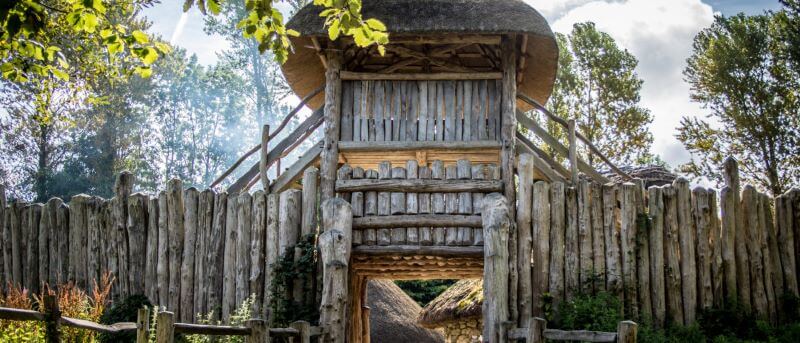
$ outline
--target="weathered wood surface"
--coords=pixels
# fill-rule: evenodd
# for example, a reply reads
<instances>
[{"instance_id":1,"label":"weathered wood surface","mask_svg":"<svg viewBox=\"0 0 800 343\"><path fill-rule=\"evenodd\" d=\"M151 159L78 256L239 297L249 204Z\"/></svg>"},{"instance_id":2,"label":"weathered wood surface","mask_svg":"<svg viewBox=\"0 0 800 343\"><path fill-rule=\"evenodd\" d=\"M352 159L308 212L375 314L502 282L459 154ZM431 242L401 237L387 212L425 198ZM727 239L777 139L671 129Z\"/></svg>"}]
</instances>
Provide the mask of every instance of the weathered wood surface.
<instances>
[{"instance_id":1,"label":"weathered wood surface","mask_svg":"<svg viewBox=\"0 0 800 343\"><path fill-rule=\"evenodd\" d=\"M519 180L517 194L516 226L518 233L517 253L518 259L517 263L519 299L517 303L511 306L517 306L520 318L518 325L525 327L528 323L527 318L531 317L533 313L533 298L534 294L531 283L532 271L532 256L533 244L532 225L534 161L532 155L526 154L521 154L519 158L517 167ZM534 259L533 264L537 263Z\"/></svg>"},{"instance_id":2,"label":"weathered wood surface","mask_svg":"<svg viewBox=\"0 0 800 343\"><path fill-rule=\"evenodd\" d=\"M500 193L491 193L485 197L482 209L482 216L485 233L484 278L483 296L484 300L482 307L483 323L483 339L487 342L505 342L504 322L508 321L509 301L508 291L509 283L509 274L508 236L512 218L507 200Z\"/></svg>"},{"instance_id":3,"label":"weathered wood surface","mask_svg":"<svg viewBox=\"0 0 800 343\"><path fill-rule=\"evenodd\" d=\"M410 192L423 193L421 192L434 193L491 192L496 192L502 190L502 183L496 180L459 180L455 179L451 180L423 179L364 179L360 180L336 180L336 192L376 191L381 192Z\"/></svg>"},{"instance_id":4,"label":"weathered wood surface","mask_svg":"<svg viewBox=\"0 0 800 343\"><path fill-rule=\"evenodd\" d=\"M348 285L348 265L350 261L352 213L349 205L342 199L333 198L324 201L322 205L322 222L324 230L319 239L320 255L323 265L323 294L320 309L320 325L323 329L323 335L321 339L324 342L346 342L347 321Z\"/></svg>"}]
</instances>

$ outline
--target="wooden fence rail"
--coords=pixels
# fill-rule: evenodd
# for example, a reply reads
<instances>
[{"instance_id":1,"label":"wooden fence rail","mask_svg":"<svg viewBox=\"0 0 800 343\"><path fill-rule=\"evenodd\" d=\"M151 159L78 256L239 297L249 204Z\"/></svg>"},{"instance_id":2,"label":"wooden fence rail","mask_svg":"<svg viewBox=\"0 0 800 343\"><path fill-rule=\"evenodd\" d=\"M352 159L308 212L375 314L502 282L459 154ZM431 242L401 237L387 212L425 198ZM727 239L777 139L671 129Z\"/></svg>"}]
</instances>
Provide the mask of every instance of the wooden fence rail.
<instances>
[{"instance_id":1,"label":"wooden fence rail","mask_svg":"<svg viewBox=\"0 0 800 343\"><path fill-rule=\"evenodd\" d=\"M546 341L569 341L592 342L604 342L635 343L637 340L637 323L630 321L624 321L620 322L616 332L605 332L581 330L566 330L546 329L546 320L536 317L528 318L527 327L508 330L508 340L523 340L527 343L543 343Z\"/></svg>"}]
</instances>

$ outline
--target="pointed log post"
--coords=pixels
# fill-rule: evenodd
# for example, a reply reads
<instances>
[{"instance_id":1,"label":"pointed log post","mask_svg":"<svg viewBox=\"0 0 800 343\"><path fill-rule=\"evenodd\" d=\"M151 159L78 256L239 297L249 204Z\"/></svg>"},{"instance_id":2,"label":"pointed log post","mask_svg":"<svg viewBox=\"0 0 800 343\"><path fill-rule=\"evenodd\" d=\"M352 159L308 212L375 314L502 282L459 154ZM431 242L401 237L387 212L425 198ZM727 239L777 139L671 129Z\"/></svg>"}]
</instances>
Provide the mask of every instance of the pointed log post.
<instances>
[{"instance_id":1,"label":"pointed log post","mask_svg":"<svg viewBox=\"0 0 800 343\"><path fill-rule=\"evenodd\" d=\"M45 315L46 337L47 343L57 343L61 342L60 327L61 312L58 305L58 298L54 295L46 295L44 299Z\"/></svg>"},{"instance_id":2,"label":"pointed log post","mask_svg":"<svg viewBox=\"0 0 800 343\"><path fill-rule=\"evenodd\" d=\"M622 343L637 343L637 330L638 326L635 322L629 321L623 321L618 324L617 338L617 342Z\"/></svg>"},{"instance_id":3,"label":"pointed log post","mask_svg":"<svg viewBox=\"0 0 800 343\"><path fill-rule=\"evenodd\" d=\"M269 185L270 181L268 177L268 154L269 136L270 126L266 124L262 126L261 139L261 144L259 166L259 172L260 178L263 188L267 192L269 192ZM276 169L280 172L280 166Z\"/></svg>"},{"instance_id":4,"label":"pointed log post","mask_svg":"<svg viewBox=\"0 0 800 343\"><path fill-rule=\"evenodd\" d=\"M245 337L245 343L270 343L269 329L265 320L261 319L250 319L245 322L245 326L251 329L251 334Z\"/></svg>"},{"instance_id":5,"label":"pointed log post","mask_svg":"<svg viewBox=\"0 0 800 343\"><path fill-rule=\"evenodd\" d=\"M518 285L519 295L518 302L514 304L517 306L520 319L519 322L520 327L527 327L528 320L532 315L533 292L531 281L531 266L532 238L531 215L533 194L534 170L534 160L532 155L526 153L519 156L518 171L519 181L518 198L516 216L516 224L518 231L518 243L517 247L519 283Z\"/></svg>"},{"instance_id":6,"label":"pointed log post","mask_svg":"<svg viewBox=\"0 0 800 343\"><path fill-rule=\"evenodd\" d=\"M500 193L493 193L486 196L483 201L482 218L484 230L484 301L482 307L483 321L483 336L484 342L494 343L506 341L504 325L509 319L509 296L508 292L509 280L509 252L508 248L509 232L511 225L511 217L509 205L505 198Z\"/></svg>"},{"instance_id":7,"label":"pointed log post","mask_svg":"<svg viewBox=\"0 0 800 343\"><path fill-rule=\"evenodd\" d=\"M174 343L174 330L175 316L173 312L162 311L157 314L156 323L156 343Z\"/></svg>"},{"instance_id":8,"label":"pointed log post","mask_svg":"<svg viewBox=\"0 0 800 343\"><path fill-rule=\"evenodd\" d=\"M295 329L299 332L298 340L295 341L298 343L311 343L311 338L310 334L311 328L310 323L305 321L295 321L290 324L290 328L291 327Z\"/></svg>"},{"instance_id":9,"label":"pointed log post","mask_svg":"<svg viewBox=\"0 0 800 343\"><path fill-rule=\"evenodd\" d=\"M517 62L517 43L515 35L510 35L503 38L501 44L501 61L503 70L501 114L501 137L502 141L501 160L501 176L504 187L504 194L507 201L512 206L508 209L510 218L515 218L516 189L514 181L514 162L516 154L515 146L517 125L516 118L516 104L517 84L516 80ZM508 240L510 285L509 294L510 303L517 304L517 298L517 232L512 221ZM510 319L515 322L518 318L516 306L511 306L510 311Z\"/></svg>"},{"instance_id":10,"label":"pointed log post","mask_svg":"<svg viewBox=\"0 0 800 343\"><path fill-rule=\"evenodd\" d=\"M546 322L544 319L537 317L532 317L527 320L528 322L528 335L526 339L526 343L545 343L544 333L546 326Z\"/></svg>"},{"instance_id":11,"label":"pointed log post","mask_svg":"<svg viewBox=\"0 0 800 343\"><path fill-rule=\"evenodd\" d=\"M146 307L144 307L137 310L137 326L136 343L149 343L149 322L150 318L149 311Z\"/></svg>"},{"instance_id":12,"label":"pointed log post","mask_svg":"<svg viewBox=\"0 0 800 343\"><path fill-rule=\"evenodd\" d=\"M323 141L323 149L321 153L320 170L320 180L321 200L323 201L334 197L335 182L337 170L338 158L338 147L340 120L341 94L341 80L340 75L342 55L341 50L335 49L330 49L327 53L328 68L326 72L325 100L324 111L324 119L325 127Z\"/></svg>"},{"instance_id":13,"label":"pointed log post","mask_svg":"<svg viewBox=\"0 0 800 343\"><path fill-rule=\"evenodd\" d=\"M348 267L351 249L352 219L352 212L349 204L341 198L331 198L322 203L322 216L324 232L319 236L319 246L323 267L323 291L320 312L320 324L323 328L323 335L320 342L330 342L343 343L346 339L347 324L348 282Z\"/></svg>"}]
</instances>

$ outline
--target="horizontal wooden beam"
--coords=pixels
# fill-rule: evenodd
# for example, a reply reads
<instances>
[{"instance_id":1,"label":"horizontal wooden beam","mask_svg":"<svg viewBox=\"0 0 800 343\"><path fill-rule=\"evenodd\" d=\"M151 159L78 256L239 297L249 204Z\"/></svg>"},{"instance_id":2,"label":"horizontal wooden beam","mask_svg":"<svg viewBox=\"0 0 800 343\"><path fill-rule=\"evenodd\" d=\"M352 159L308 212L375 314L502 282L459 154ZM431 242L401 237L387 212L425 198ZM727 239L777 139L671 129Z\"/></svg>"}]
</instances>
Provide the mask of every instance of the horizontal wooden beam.
<instances>
[{"instance_id":1,"label":"horizontal wooden beam","mask_svg":"<svg viewBox=\"0 0 800 343\"><path fill-rule=\"evenodd\" d=\"M381 152L404 151L411 151L427 149L469 150L497 149L501 149L501 142L494 140L478 140L476 141L341 141L338 146L340 152Z\"/></svg>"},{"instance_id":2,"label":"horizontal wooden beam","mask_svg":"<svg viewBox=\"0 0 800 343\"><path fill-rule=\"evenodd\" d=\"M563 341L597 342L617 342L617 333L611 332L601 332L581 330L576 330L568 331L552 329L544 329L544 338L548 340Z\"/></svg>"},{"instance_id":3,"label":"horizontal wooden beam","mask_svg":"<svg viewBox=\"0 0 800 343\"><path fill-rule=\"evenodd\" d=\"M353 247L352 252L353 255L417 255L440 256L466 256L482 258L484 250L482 246L427 246L405 245L377 246L362 246Z\"/></svg>"},{"instance_id":4,"label":"horizontal wooden beam","mask_svg":"<svg viewBox=\"0 0 800 343\"><path fill-rule=\"evenodd\" d=\"M354 180L336 180L336 192L353 192L374 191L397 192L436 193L473 192L487 193L494 192L499 192L503 190L503 185L501 180L441 180L419 179L358 179Z\"/></svg>"},{"instance_id":5,"label":"horizontal wooden beam","mask_svg":"<svg viewBox=\"0 0 800 343\"><path fill-rule=\"evenodd\" d=\"M287 189L302 176L303 171L311 165L318 162L320 154L322 150L322 142L320 141L310 148L293 164L274 181L270 186L270 193L276 194L282 192Z\"/></svg>"},{"instance_id":6,"label":"horizontal wooden beam","mask_svg":"<svg viewBox=\"0 0 800 343\"><path fill-rule=\"evenodd\" d=\"M501 40L501 35L463 35L453 34L451 35L423 36L402 36L396 37L393 35L390 42L392 44L476 44L499 45Z\"/></svg>"},{"instance_id":7,"label":"horizontal wooden beam","mask_svg":"<svg viewBox=\"0 0 800 343\"><path fill-rule=\"evenodd\" d=\"M447 72L439 73L412 73L394 74L372 73L342 71L340 74L342 80L418 80L422 81L427 80L497 80L502 79L502 73L498 72L488 72L458 73Z\"/></svg>"},{"instance_id":8,"label":"horizontal wooden beam","mask_svg":"<svg viewBox=\"0 0 800 343\"><path fill-rule=\"evenodd\" d=\"M481 217L478 215L456 215L434 214L417 214L415 215L400 215L378 216L370 216L353 218L353 229L387 228L396 227L473 227L478 228L482 227Z\"/></svg>"},{"instance_id":9,"label":"horizontal wooden beam","mask_svg":"<svg viewBox=\"0 0 800 343\"><path fill-rule=\"evenodd\" d=\"M246 336L251 334L251 329L247 327L233 326L205 325L203 324L175 323L174 328L175 333L206 335L229 336Z\"/></svg>"}]
</instances>

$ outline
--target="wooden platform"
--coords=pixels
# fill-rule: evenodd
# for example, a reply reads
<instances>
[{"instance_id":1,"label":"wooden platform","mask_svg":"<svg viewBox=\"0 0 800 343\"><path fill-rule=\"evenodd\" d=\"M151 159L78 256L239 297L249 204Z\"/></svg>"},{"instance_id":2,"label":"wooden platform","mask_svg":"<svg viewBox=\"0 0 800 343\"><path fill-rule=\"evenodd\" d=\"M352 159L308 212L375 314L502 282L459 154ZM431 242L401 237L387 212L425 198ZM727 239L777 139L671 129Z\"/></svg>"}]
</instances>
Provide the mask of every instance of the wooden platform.
<instances>
[{"instance_id":1,"label":"wooden platform","mask_svg":"<svg viewBox=\"0 0 800 343\"><path fill-rule=\"evenodd\" d=\"M352 252L351 269L356 275L372 279L410 280L425 279L451 279L478 278L483 276L483 247L468 246L470 247L414 246L365 246L354 248Z\"/></svg>"},{"instance_id":2,"label":"wooden platform","mask_svg":"<svg viewBox=\"0 0 800 343\"><path fill-rule=\"evenodd\" d=\"M416 160L420 166L428 165L432 160L442 160L446 166L453 165L460 159L466 159L475 164L499 164L501 143L494 140L482 140L478 141L389 141L382 142L374 141L357 142L353 141L339 141L340 163L347 163L353 167L360 167L366 169L377 169L379 162L388 161L395 165L403 165L410 160Z\"/></svg>"}]
</instances>

